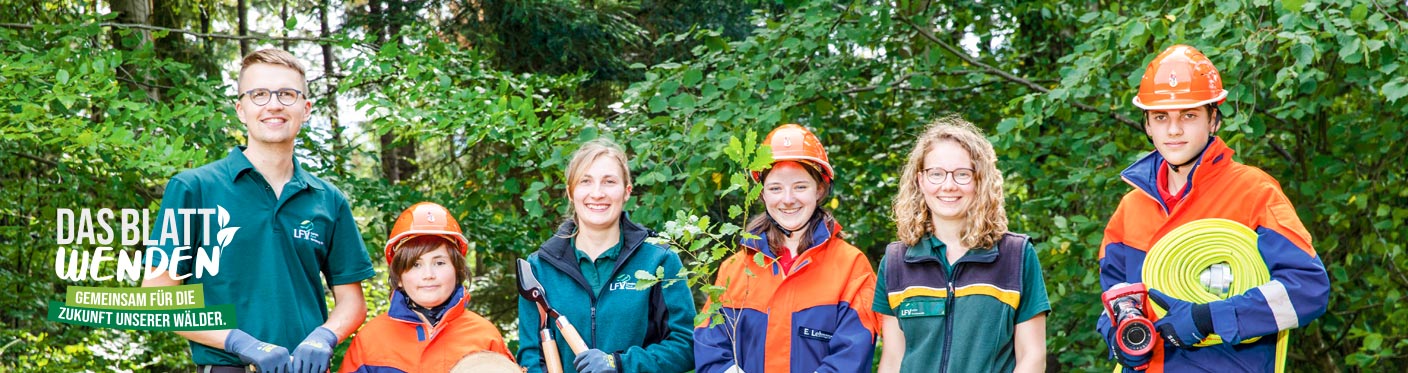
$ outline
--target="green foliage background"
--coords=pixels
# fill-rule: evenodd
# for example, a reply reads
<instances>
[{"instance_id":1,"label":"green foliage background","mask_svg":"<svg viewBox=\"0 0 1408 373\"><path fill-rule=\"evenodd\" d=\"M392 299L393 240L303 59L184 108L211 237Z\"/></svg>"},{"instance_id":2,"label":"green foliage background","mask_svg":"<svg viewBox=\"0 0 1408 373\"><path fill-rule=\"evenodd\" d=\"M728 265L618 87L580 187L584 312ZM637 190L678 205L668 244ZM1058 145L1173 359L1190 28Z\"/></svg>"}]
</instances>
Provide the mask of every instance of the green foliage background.
<instances>
[{"instance_id":1,"label":"green foliage background","mask_svg":"<svg viewBox=\"0 0 1408 373\"><path fill-rule=\"evenodd\" d=\"M690 8L643 1L544 1L516 7L510 2L423 2L426 7L473 3L504 22L414 13L398 21L397 43L380 43L347 3L349 24L323 41L344 52L338 78L313 82L318 88L331 84L368 117L353 127L362 135L338 139L325 127L306 125L298 149L308 168L342 188L354 203L368 247L380 247L395 213L418 200L435 200L458 212L474 248L473 308L514 334L512 259L532 252L566 213L561 171L577 142L608 135L630 149L636 186L628 207L634 219L654 227L699 225L699 218L740 225L747 191L741 171L749 158L724 153L730 141L760 136L779 123L797 122L813 129L828 147L840 181L830 204L854 243L875 260L894 235L888 205L913 136L934 118L955 114L986 129L1006 174L1011 229L1035 237L1054 308L1048 322L1049 370L1108 372L1102 342L1092 329L1099 311L1096 258L1104 224L1127 187L1117 172L1151 148L1140 129L1140 114L1130 103L1145 65L1160 50L1177 42L1197 46L1217 64L1230 91L1222 136L1244 161L1277 177L1312 234L1333 286L1328 314L1292 334L1291 368L1309 371L1401 371L1408 367L1408 312L1404 309L1408 196L1404 187L1408 107L1408 6L1401 2L1351 0L1135 2L1085 1L872 1L704 2ZM166 371L190 368L184 341L170 334L97 330L42 321L47 301L59 299L70 284L54 276L54 210L63 207L155 208L166 180L180 170L210 163L244 140L243 127L233 116L227 70L238 49L215 47L212 54L174 53L143 41L136 29L101 25L113 19L81 3L0 0L0 83L0 361L0 370L35 371L109 370ZM382 134L415 147L415 173L394 180L381 173ZM386 309L385 274L365 284L372 313ZM683 246L706 277L717 257L712 246ZM151 76L162 92L156 100L132 81Z\"/></svg>"}]
</instances>

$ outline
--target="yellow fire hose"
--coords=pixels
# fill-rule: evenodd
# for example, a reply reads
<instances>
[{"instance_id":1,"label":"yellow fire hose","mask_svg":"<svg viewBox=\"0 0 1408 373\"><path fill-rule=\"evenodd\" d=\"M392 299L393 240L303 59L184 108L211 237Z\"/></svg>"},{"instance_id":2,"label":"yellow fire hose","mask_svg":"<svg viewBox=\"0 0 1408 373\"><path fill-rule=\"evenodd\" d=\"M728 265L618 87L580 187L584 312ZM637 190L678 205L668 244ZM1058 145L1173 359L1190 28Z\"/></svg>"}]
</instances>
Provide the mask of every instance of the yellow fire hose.
<instances>
[{"instance_id":1,"label":"yellow fire hose","mask_svg":"<svg viewBox=\"0 0 1408 373\"><path fill-rule=\"evenodd\" d=\"M1145 285L1182 300L1200 304L1226 299L1271 281L1270 274L1257 248L1257 233L1236 221L1221 219L1203 219L1184 224L1167 234L1150 249L1145 260L1142 274ZM1284 330L1278 333L1275 370L1283 373L1288 346L1288 331ZM1224 343L1220 336L1212 334L1195 346L1202 347ZM1161 318L1167 311L1152 303L1155 314ZM1248 344L1257 341L1260 336L1242 341Z\"/></svg>"}]
</instances>

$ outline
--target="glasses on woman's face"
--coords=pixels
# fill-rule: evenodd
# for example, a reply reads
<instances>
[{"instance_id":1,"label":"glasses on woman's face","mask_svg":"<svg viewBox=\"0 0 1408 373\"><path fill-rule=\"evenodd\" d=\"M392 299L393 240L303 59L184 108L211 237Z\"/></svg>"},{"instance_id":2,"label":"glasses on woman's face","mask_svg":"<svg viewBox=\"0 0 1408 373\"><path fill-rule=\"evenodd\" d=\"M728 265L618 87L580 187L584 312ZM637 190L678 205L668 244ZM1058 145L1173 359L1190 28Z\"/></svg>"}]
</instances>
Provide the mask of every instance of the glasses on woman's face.
<instances>
[{"instance_id":1,"label":"glasses on woman's face","mask_svg":"<svg viewBox=\"0 0 1408 373\"><path fill-rule=\"evenodd\" d=\"M952 175L953 182L958 185L966 185L972 182L976 172L970 168L959 168L951 171L938 167L932 167L920 172L928 182L934 185L940 185Z\"/></svg>"},{"instance_id":2,"label":"glasses on woman's face","mask_svg":"<svg viewBox=\"0 0 1408 373\"><path fill-rule=\"evenodd\" d=\"M253 104L257 106L263 106L269 103L271 97L278 96L278 102L285 106L291 106L302 96L302 92L296 89L289 88L285 88L273 91L262 88L245 91L242 96L248 96Z\"/></svg>"}]
</instances>

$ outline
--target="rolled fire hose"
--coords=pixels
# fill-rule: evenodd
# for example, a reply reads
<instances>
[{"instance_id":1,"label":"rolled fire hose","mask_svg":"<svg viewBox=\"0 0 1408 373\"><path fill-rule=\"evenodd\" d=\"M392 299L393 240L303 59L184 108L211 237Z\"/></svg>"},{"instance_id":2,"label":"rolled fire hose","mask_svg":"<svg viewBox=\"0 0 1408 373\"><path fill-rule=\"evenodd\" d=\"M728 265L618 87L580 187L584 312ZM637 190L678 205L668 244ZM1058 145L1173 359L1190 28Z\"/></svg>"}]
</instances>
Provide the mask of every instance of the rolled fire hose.
<instances>
[{"instance_id":1,"label":"rolled fire hose","mask_svg":"<svg viewBox=\"0 0 1408 373\"><path fill-rule=\"evenodd\" d=\"M1224 219L1203 219L1186 223L1167 234L1150 249L1144 263L1142 274L1145 285L1179 299L1199 304L1222 300L1245 292L1270 281L1270 274L1257 247L1257 233L1236 221ZM1288 346L1288 330L1279 331L1276 352L1276 372L1283 372ZM1224 343L1220 336L1213 333L1195 346L1202 347ZM1167 311L1152 303L1153 312L1161 319ZM1257 341L1260 336L1242 341L1248 344Z\"/></svg>"}]
</instances>

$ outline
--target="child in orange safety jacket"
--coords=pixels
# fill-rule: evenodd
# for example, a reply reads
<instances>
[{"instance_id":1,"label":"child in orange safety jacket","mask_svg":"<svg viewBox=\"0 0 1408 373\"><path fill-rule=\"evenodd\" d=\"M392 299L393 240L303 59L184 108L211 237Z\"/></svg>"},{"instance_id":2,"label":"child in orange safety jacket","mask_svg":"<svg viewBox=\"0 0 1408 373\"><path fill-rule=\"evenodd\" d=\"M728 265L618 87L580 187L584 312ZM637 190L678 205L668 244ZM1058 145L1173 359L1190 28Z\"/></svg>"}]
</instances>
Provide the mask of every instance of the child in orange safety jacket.
<instances>
[{"instance_id":1,"label":"child in orange safety jacket","mask_svg":"<svg viewBox=\"0 0 1408 373\"><path fill-rule=\"evenodd\" d=\"M468 276L465 260L468 244L457 222L445 207L423 201L405 210L396 221L385 249L390 272L390 282L394 289L389 310L377 316L358 331L345 355L339 372L449 372L464 356L480 351L491 351L512 360L501 333L493 324L465 307L470 297L463 285Z\"/></svg>"}]
</instances>

